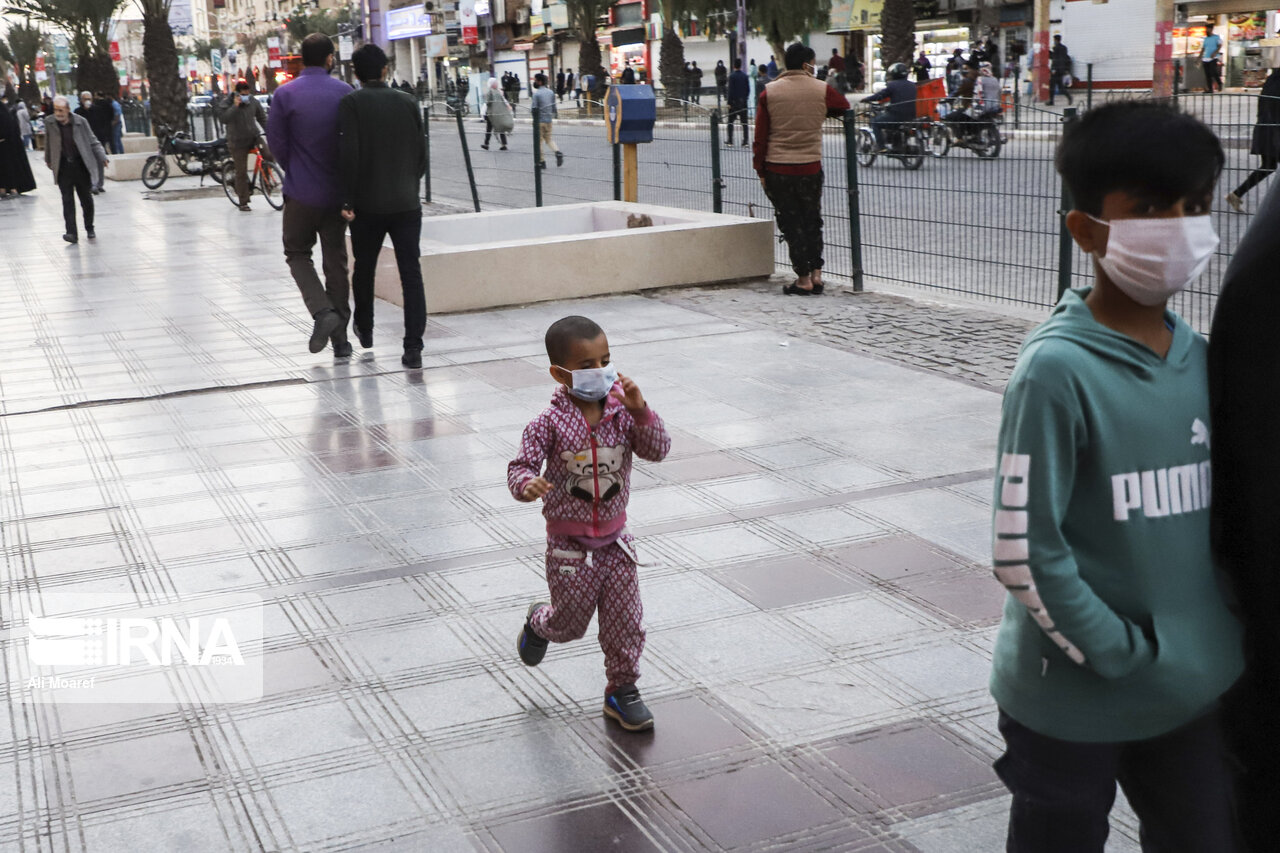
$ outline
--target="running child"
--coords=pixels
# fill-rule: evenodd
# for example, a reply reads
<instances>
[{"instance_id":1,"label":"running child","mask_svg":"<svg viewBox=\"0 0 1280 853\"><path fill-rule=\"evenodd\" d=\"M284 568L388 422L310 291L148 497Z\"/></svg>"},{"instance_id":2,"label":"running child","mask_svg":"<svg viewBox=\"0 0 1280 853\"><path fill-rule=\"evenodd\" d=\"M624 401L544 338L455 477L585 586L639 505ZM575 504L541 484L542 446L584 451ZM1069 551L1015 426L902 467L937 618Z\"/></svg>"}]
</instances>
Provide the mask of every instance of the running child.
<instances>
[{"instance_id":1,"label":"running child","mask_svg":"<svg viewBox=\"0 0 1280 853\"><path fill-rule=\"evenodd\" d=\"M521 659L529 667L541 663L549 642L568 642L583 637L594 613L599 612L599 642L605 656L606 684L603 712L629 732L653 728L653 719L636 686L645 638L633 540L625 525L633 454L650 461L661 461L670 450L670 438L660 417L650 409L634 380L618 374L611 361L607 336L597 324L582 316L568 316L552 324L544 337L552 377L558 384L549 407L525 428L518 454L508 467L508 485L513 497L524 502L544 499L543 514L547 522L546 574L551 600L531 603L516 645Z\"/></svg>"}]
</instances>

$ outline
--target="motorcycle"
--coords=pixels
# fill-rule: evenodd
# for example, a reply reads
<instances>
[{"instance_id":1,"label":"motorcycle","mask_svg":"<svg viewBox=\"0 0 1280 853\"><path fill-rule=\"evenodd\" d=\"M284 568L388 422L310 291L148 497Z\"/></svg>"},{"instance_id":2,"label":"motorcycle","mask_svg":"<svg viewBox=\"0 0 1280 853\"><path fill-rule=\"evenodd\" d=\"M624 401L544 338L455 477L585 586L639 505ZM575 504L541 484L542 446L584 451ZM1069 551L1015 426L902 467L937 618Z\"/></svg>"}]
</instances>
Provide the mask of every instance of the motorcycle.
<instances>
[{"instance_id":1,"label":"motorcycle","mask_svg":"<svg viewBox=\"0 0 1280 853\"><path fill-rule=\"evenodd\" d=\"M931 129L930 150L937 157L946 156L952 146L957 146L971 151L982 159L994 159L999 156L1004 140L1001 130L1001 110L982 110L972 107L967 110L953 109L946 113L941 124L935 123Z\"/></svg>"},{"instance_id":2,"label":"motorcycle","mask_svg":"<svg viewBox=\"0 0 1280 853\"><path fill-rule=\"evenodd\" d=\"M184 174L200 177L202 186L204 176L208 175L218 184L224 183L222 164L230 155L223 138L208 142L197 142L191 139L189 134L181 131L175 132L165 124L156 122L155 127L159 139L158 152L147 159L142 172L142 183L149 189L157 189L168 179L170 170L169 157L173 159Z\"/></svg>"},{"instance_id":3,"label":"motorcycle","mask_svg":"<svg viewBox=\"0 0 1280 853\"><path fill-rule=\"evenodd\" d=\"M885 146L882 150L878 145L873 130L869 127L857 128L856 149L857 162L862 166L870 167L879 155L897 159L904 169L911 170L919 169L925 161L926 143L924 131L926 119L917 118L910 121L891 124L882 128ZM885 107L873 105L869 112L873 116L884 111Z\"/></svg>"}]
</instances>

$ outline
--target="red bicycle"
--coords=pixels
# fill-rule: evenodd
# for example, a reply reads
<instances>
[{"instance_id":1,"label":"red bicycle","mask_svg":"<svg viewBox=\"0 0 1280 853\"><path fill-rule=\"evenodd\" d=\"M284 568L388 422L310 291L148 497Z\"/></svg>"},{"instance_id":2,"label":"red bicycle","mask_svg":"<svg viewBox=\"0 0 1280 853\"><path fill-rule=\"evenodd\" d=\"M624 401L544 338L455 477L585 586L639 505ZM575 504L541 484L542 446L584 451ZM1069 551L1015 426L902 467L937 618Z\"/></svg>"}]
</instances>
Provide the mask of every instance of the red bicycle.
<instances>
[{"instance_id":1,"label":"red bicycle","mask_svg":"<svg viewBox=\"0 0 1280 853\"><path fill-rule=\"evenodd\" d=\"M251 198L256 188L274 210L280 210L283 206L283 182L284 172L276 163L263 157L259 145L249 150L254 159L249 177L249 188ZM238 207L240 203L234 180L234 165L231 158L227 158L222 165L222 173L225 177L223 184L224 190L229 200Z\"/></svg>"}]
</instances>

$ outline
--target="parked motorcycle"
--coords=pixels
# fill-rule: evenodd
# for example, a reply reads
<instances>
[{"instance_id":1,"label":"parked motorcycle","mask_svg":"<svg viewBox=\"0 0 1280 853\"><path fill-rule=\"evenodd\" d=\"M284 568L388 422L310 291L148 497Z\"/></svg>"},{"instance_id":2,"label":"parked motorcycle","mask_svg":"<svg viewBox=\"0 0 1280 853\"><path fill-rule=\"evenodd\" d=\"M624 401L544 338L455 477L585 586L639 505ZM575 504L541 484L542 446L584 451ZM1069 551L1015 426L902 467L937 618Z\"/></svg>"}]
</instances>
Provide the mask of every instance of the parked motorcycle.
<instances>
[{"instance_id":1,"label":"parked motorcycle","mask_svg":"<svg viewBox=\"0 0 1280 853\"><path fill-rule=\"evenodd\" d=\"M224 183L222 165L230 155L223 138L208 142L197 142L191 139L189 134L181 131L175 132L165 124L156 122L155 129L159 139L158 152L147 159L142 171L142 183L149 189L158 189L169 177L169 157L173 157L181 171L187 175L200 177L202 186L204 176L208 175L219 184Z\"/></svg>"}]
</instances>

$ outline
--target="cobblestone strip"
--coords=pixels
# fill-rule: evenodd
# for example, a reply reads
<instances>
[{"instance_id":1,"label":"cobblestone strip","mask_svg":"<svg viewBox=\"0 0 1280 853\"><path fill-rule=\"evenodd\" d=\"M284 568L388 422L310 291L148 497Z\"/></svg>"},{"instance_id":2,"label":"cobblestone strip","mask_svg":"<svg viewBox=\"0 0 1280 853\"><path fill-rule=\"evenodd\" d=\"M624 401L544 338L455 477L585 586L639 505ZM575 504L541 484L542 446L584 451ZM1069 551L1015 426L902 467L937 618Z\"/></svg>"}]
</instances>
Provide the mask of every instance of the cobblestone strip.
<instances>
[{"instance_id":1,"label":"cobblestone strip","mask_svg":"<svg viewBox=\"0 0 1280 853\"><path fill-rule=\"evenodd\" d=\"M922 303L902 296L832 287L820 298L784 296L777 281L760 280L719 286L665 289L647 292L650 297L732 321L773 328L782 332L851 351L868 353L919 368L952 376L989 388L1002 390L1011 373L1021 342L1036 324L1032 321L961 307Z\"/></svg>"}]
</instances>

